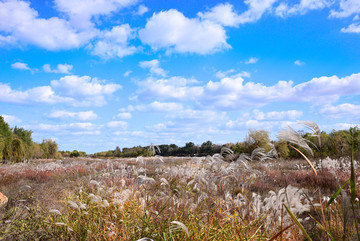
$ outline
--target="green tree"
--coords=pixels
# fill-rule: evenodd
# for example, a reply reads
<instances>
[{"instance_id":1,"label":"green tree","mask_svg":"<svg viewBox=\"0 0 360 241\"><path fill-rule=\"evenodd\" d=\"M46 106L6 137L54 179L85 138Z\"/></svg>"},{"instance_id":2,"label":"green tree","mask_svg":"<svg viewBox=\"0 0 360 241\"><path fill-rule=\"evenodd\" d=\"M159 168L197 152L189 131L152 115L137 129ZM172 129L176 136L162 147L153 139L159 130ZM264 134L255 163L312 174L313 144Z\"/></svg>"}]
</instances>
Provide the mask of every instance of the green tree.
<instances>
[{"instance_id":1,"label":"green tree","mask_svg":"<svg viewBox=\"0 0 360 241\"><path fill-rule=\"evenodd\" d=\"M45 141L44 139L40 145L41 148L43 153L43 158L49 159L53 158L57 158L58 156L58 146L56 142L51 139L46 139Z\"/></svg>"},{"instance_id":2,"label":"green tree","mask_svg":"<svg viewBox=\"0 0 360 241\"><path fill-rule=\"evenodd\" d=\"M290 150L289 150L287 142L283 140L281 140L275 143L275 147L279 155L282 159L286 159L289 155L290 154Z\"/></svg>"},{"instance_id":3,"label":"green tree","mask_svg":"<svg viewBox=\"0 0 360 241\"><path fill-rule=\"evenodd\" d=\"M70 154L70 157L79 157L80 155L80 154L77 150L73 150Z\"/></svg>"},{"instance_id":4,"label":"green tree","mask_svg":"<svg viewBox=\"0 0 360 241\"><path fill-rule=\"evenodd\" d=\"M11 151L12 133L8 123L7 124L2 116L0 116L0 150L1 158L4 159L8 159Z\"/></svg>"},{"instance_id":5,"label":"green tree","mask_svg":"<svg viewBox=\"0 0 360 241\"><path fill-rule=\"evenodd\" d=\"M33 143L31 135L32 135L32 131L25 130L24 128L19 128L15 126L16 127L12 129L13 133L19 138L20 138L24 146L25 152L25 159L29 159L33 157L34 148L33 147Z\"/></svg>"},{"instance_id":6,"label":"green tree","mask_svg":"<svg viewBox=\"0 0 360 241\"><path fill-rule=\"evenodd\" d=\"M269 132L268 132L264 130L249 130L249 132L246 137L245 143L244 143L246 147L246 152L251 153L252 151L253 150L257 148L264 148L266 152L271 150L271 146L269 145L270 141Z\"/></svg>"},{"instance_id":7,"label":"green tree","mask_svg":"<svg viewBox=\"0 0 360 241\"><path fill-rule=\"evenodd\" d=\"M23 161L25 158L25 148L23 143L21 139L15 136L12 140L10 149L9 158L11 162L16 163Z\"/></svg>"}]
</instances>

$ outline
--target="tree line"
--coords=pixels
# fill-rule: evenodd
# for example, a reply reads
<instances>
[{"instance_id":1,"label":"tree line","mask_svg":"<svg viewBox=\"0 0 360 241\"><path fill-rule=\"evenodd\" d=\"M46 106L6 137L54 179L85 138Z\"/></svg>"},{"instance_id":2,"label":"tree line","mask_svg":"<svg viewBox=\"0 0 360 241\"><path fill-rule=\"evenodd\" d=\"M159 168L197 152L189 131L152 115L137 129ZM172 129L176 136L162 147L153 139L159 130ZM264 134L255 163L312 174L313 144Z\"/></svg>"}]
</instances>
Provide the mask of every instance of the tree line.
<instances>
[{"instance_id":1,"label":"tree line","mask_svg":"<svg viewBox=\"0 0 360 241\"><path fill-rule=\"evenodd\" d=\"M157 145L158 149L154 150L153 145L145 146L125 147L121 150L118 146L113 150L96 153L92 156L97 157L126 157L149 156L155 155L168 156L201 156L212 155L216 153L220 153L222 147L230 148L235 154L245 153L250 155L255 148L263 148L265 152L276 149L280 159L290 159L301 158L300 154L289 146L286 141L271 141L270 139L269 132L262 130L249 130L248 134L243 142L220 144L213 144L210 140L202 143L201 145L197 145L192 142L188 142L182 147L175 144L167 144ZM320 144L318 138L314 137L311 133L307 133L303 131L297 132L307 140L315 145L310 145L313 150L315 158L324 158L328 156L332 158L337 158L351 155L351 132L357 132L359 137L356 142L360 144L360 131L357 127L346 130L334 130L329 133L321 132L320 139Z\"/></svg>"},{"instance_id":2,"label":"tree line","mask_svg":"<svg viewBox=\"0 0 360 241\"><path fill-rule=\"evenodd\" d=\"M17 127L12 128L5 122L4 118L0 115L0 162L10 162L15 163L33 159L38 158L59 158L58 147L56 142L50 139L43 140L41 143L37 143L32 140L32 131Z\"/></svg>"},{"instance_id":3,"label":"tree line","mask_svg":"<svg viewBox=\"0 0 360 241\"><path fill-rule=\"evenodd\" d=\"M269 132L262 130L249 130L249 131L244 141L235 143L215 144L210 141L203 142L201 145L191 142L187 142L184 146L178 146L175 144L169 144L142 146L127 147L121 148L117 146L114 150L99 152L92 155L94 157L130 157L160 155L163 156L200 156L213 155L221 152L222 147L226 147L232 150L236 154L246 153L250 155L254 149L261 148L266 152L275 149L281 159L292 159L301 157L299 153L290 147L286 141L270 141ZM0 115L0 162L10 162L14 163L34 159L42 158L46 159L64 157L82 157L89 156L84 152L75 150L71 151L58 151L58 146L56 142L50 139L46 139L39 143L34 142L31 137L32 131L17 127L12 128L5 122L4 118ZM312 133L307 133L303 131L297 132L307 140L315 145L309 145L313 148L314 158L324 158L328 156L332 158L338 158L344 156L349 156L351 152L351 144L352 136L357 136L356 142L360 147L360 130L357 127L346 130L333 130L331 133L321 132L320 138L314 137ZM360 151L355 151L355 155L359 155ZM354 156L358 159L360 156Z\"/></svg>"}]
</instances>

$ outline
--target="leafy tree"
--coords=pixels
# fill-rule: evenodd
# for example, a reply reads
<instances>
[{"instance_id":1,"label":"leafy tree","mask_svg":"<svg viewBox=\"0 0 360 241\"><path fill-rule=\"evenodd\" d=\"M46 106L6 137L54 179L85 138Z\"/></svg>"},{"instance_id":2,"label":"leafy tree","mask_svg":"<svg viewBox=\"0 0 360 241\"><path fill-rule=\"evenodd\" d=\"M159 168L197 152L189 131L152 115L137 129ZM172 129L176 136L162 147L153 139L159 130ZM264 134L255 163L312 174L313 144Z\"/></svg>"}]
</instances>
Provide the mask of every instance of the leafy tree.
<instances>
[{"instance_id":1,"label":"leafy tree","mask_svg":"<svg viewBox=\"0 0 360 241\"><path fill-rule=\"evenodd\" d=\"M77 150L73 150L70 154L70 157L79 157L80 155L80 154Z\"/></svg>"},{"instance_id":2,"label":"leafy tree","mask_svg":"<svg viewBox=\"0 0 360 241\"><path fill-rule=\"evenodd\" d=\"M114 151L115 156L118 157L120 156L121 152L121 150L119 146L116 146L115 150Z\"/></svg>"},{"instance_id":3,"label":"leafy tree","mask_svg":"<svg viewBox=\"0 0 360 241\"><path fill-rule=\"evenodd\" d=\"M249 130L249 132L246 137L245 144L247 154L253 152L251 151L257 148L264 148L266 152L271 150L271 146L269 145L270 141L269 132L268 132L264 130Z\"/></svg>"},{"instance_id":4,"label":"leafy tree","mask_svg":"<svg viewBox=\"0 0 360 241\"><path fill-rule=\"evenodd\" d=\"M0 116L0 151L2 159L6 159L9 157L11 149L12 133L10 128L8 124L7 124L2 116Z\"/></svg>"},{"instance_id":5,"label":"leafy tree","mask_svg":"<svg viewBox=\"0 0 360 241\"><path fill-rule=\"evenodd\" d=\"M213 153L212 147L213 145L211 141L209 141L211 140L207 141L201 144L200 148L199 149L200 155L212 155Z\"/></svg>"},{"instance_id":6,"label":"leafy tree","mask_svg":"<svg viewBox=\"0 0 360 241\"><path fill-rule=\"evenodd\" d=\"M289 150L287 142L283 140L281 140L275 143L275 147L278 153L282 159L286 159L289 155L290 154L290 150Z\"/></svg>"},{"instance_id":7,"label":"leafy tree","mask_svg":"<svg viewBox=\"0 0 360 241\"><path fill-rule=\"evenodd\" d=\"M24 128L20 128L15 126L16 127L12 129L13 133L19 138L20 138L24 146L25 152L25 159L29 159L33 157L33 151L34 151L33 147L33 143L31 135L32 135L32 131L25 130Z\"/></svg>"},{"instance_id":8,"label":"leafy tree","mask_svg":"<svg viewBox=\"0 0 360 241\"><path fill-rule=\"evenodd\" d=\"M184 154L192 156L195 154L196 154L197 150L196 150L197 148L193 142L189 142L185 144L184 150Z\"/></svg>"},{"instance_id":9,"label":"leafy tree","mask_svg":"<svg viewBox=\"0 0 360 241\"><path fill-rule=\"evenodd\" d=\"M16 163L23 161L25 158L25 148L23 143L21 139L15 136L12 140L10 149L11 147L9 158L11 162Z\"/></svg>"},{"instance_id":10,"label":"leafy tree","mask_svg":"<svg viewBox=\"0 0 360 241\"><path fill-rule=\"evenodd\" d=\"M49 159L52 158L57 158L58 156L57 149L58 151L58 146L56 142L51 139L46 139L45 141L44 139L40 145L41 148L43 153L43 158Z\"/></svg>"}]
</instances>

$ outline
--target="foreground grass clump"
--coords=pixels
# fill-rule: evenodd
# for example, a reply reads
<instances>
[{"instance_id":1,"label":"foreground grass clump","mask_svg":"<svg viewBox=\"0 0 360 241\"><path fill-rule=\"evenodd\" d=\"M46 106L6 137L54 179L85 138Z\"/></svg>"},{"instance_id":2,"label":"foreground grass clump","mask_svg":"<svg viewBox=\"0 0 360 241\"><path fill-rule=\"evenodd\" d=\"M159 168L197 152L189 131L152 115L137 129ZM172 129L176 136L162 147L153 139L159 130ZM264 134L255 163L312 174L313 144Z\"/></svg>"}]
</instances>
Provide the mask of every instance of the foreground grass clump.
<instances>
[{"instance_id":1,"label":"foreground grass clump","mask_svg":"<svg viewBox=\"0 0 360 241\"><path fill-rule=\"evenodd\" d=\"M340 195L327 207L327 203L332 195L338 188L337 184L350 178L350 166L336 164L336 160L326 161L331 164L327 169L315 165L318 176L306 165L297 167L298 163L307 164L303 161L294 162L291 166L278 161L253 162L248 159L240 158L233 162L227 162L219 155L198 158L145 158L114 160L81 159L21 164L15 166L5 165L0 167L0 189L10 198L6 208L0 211L0 238L4 240L239 240L304 240L304 234L294 222L289 212L295 216L312 240L327 240L330 232L334 240L353 240L356 235L356 226L353 220L357 217L359 208L355 207L355 213L349 209L349 196L345 187ZM319 197L317 187L323 189L323 195ZM46 178L35 178L42 173L46 173Z\"/></svg>"}]
</instances>

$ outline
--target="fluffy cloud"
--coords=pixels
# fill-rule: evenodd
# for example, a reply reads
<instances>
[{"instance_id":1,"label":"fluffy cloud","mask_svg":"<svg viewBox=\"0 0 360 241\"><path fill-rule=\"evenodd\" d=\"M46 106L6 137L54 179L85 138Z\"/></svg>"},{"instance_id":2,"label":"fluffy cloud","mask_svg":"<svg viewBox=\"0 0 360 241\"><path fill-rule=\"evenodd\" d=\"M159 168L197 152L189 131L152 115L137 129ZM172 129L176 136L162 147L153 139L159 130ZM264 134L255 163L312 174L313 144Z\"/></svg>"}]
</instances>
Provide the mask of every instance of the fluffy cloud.
<instances>
[{"instance_id":1,"label":"fluffy cloud","mask_svg":"<svg viewBox=\"0 0 360 241\"><path fill-rule=\"evenodd\" d=\"M32 70L28 65L29 64L18 62L15 63L10 66L14 69L25 70L33 71Z\"/></svg>"},{"instance_id":2,"label":"fluffy cloud","mask_svg":"<svg viewBox=\"0 0 360 241\"><path fill-rule=\"evenodd\" d=\"M77 101L73 105L95 105L100 106L105 104L105 96L110 95L116 91L122 88L121 85L112 83L106 84L96 78L92 78L88 76L83 76L81 77L74 75L62 77L58 80L51 81L52 88L58 92L60 96L68 97Z\"/></svg>"},{"instance_id":3,"label":"fluffy cloud","mask_svg":"<svg viewBox=\"0 0 360 241\"><path fill-rule=\"evenodd\" d=\"M82 122L80 123L73 123L60 125L40 124L25 125L24 128L33 130L37 133L45 133L48 135L49 133L61 135L99 135L101 134L100 130L101 126L98 126L93 124L89 122Z\"/></svg>"},{"instance_id":4,"label":"fluffy cloud","mask_svg":"<svg viewBox=\"0 0 360 241\"><path fill-rule=\"evenodd\" d=\"M51 86L41 86L32 88L24 91L14 90L7 84L0 83L0 102L23 104L51 104L64 103L76 106L86 106L95 105L100 106L106 104L105 98L121 88L121 85L111 83L107 84L95 78L92 79L88 76L79 77L79 76L72 75L63 77L58 80L51 81Z\"/></svg>"},{"instance_id":5,"label":"fluffy cloud","mask_svg":"<svg viewBox=\"0 0 360 241\"><path fill-rule=\"evenodd\" d=\"M300 66L305 65L305 62L299 61L301 60L296 60L294 63L295 65Z\"/></svg>"},{"instance_id":6,"label":"fluffy cloud","mask_svg":"<svg viewBox=\"0 0 360 241\"><path fill-rule=\"evenodd\" d=\"M232 5L228 3L224 3L226 4L219 4L211 9L210 11L204 13L200 12L199 11L198 15L200 18L205 20L209 20L213 22L218 23L224 26L229 26L234 27L238 25L238 20L239 16L235 13Z\"/></svg>"},{"instance_id":7,"label":"fluffy cloud","mask_svg":"<svg viewBox=\"0 0 360 241\"><path fill-rule=\"evenodd\" d=\"M301 0L300 3L290 6L286 3L280 3L278 7L276 8L275 13L277 15L281 17L287 17L291 15L301 14L302 15L306 13L311 10L316 10L325 8L331 6L334 2L330 0Z\"/></svg>"},{"instance_id":8,"label":"fluffy cloud","mask_svg":"<svg viewBox=\"0 0 360 241\"><path fill-rule=\"evenodd\" d=\"M51 68L50 64L46 64L44 65L43 66L43 70L46 72L51 73L55 73L70 74L70 72L73 68L73 66L72 65L64 64L58 64L56 69L51 69Z\"/></svg>"},{"instance_id":9,"label":"fluffy cloud","mask_svg":"<svg viewBox=\"0 0 360 241\"><path fill-rule=\"evenodd\" d=\"M129 40L135 37L133 31L128 24L122 24L124 25L115 26L109 31L106 30L101 32L98 36L98 40L93 44L88 47L93 50L91 53L100 57L106 59L117 57L121 58L125 56L134 54L138 49L134 46L129 46Z\"/></svg>"},{"instance_id":10,"label":"fluffy cloud","mask_svg":"<svg viewBox=\"0 0 360 241\"><path fill-rule=\"evenodd\" d=\"M39 104L37 103L55 104L61 102L70 102L71 100L70 98L62 97L56 95L50 86L42 86L29 89L30 90L22 91L13 90L10 86L6 84L0 83L0 100L1 102L21 104Z\"/></svg>"},{"instance_id":11,"label":"fluffy cloud","mask_svg":"<svg viewBox=\"0 0 360 241\"><path fill-rule=\"evenodd\" d=\"M197 82L197 81L193 79L188 79L180 77L176 77L157 79L150 77L144 81L137 83L140 87L136 94L136 98L145 99L149 99L158 98L159 100L168 99L175 99L182 100L197 99L202 93L203 89L204 88L190 85Z\"/></svg>"},{"instance_id":12,"label":"fluffy cloud","mask_svg":"<svg viewBox=\"0 0 360 241\"><path fill-rule=\"evenodd\" d=\"M109 122L105 125L109 128L115 129L119 129L126 130L128 126L128 123L124 121L111 121Z\"/></svg>"},{"instance_id":13,"label":"fluffy cloud","mask_svg":"<svg viewBox=\"0 0 360 241\"><path fill-rule=\"evenodd\" d=\"M360 33L360 24L358 24L352 23L354 24L350 24L347 28L342 28L341 31L345 33Z\"/></svg>"},{"instance_id":14,"label":"fluffy cloud","mask_svg":"<svg viewBox=\"0 0 360 241\"><path fill-rule=\"evenodd\" d=\"M165 70L159 67L160 62L156 59L149 61L142 61L139 63L140 67L145 68L149 68L150 73L156 75L158 75L164 77L166 76L166 74Z\"/></svg>"},{"instance_id":15,"label":"fluffy cloud","mask_svg":"<svg viewBox=\"0 0 360 241\"><path fill-rule=\"evenodd\" d=\"M137 9L136 15L142 16L144 14L150 10L144 5L142 4L138 6L138 11Z\"/></svg>"},{"instance_id":16,"label":"fluffy cloud","mask_svg":"<svg viewBox=\"0 0 360 241\"><path fill-rule=\"evenodd\" d=\"M105 1L91 0L54 0L57 9L62 12L66 13L69 17L72 24L78 28L83 29L91 28L93 25L92 18L101 15L107 15L118 11L123 8L128 7L136 3L138 0L109 0Z\"/></svg>"},{"instance_id":17,"label":"fluffy cloud","mask_svg":"<svg viewBox=\"0 0 360 241\"><path fill-rule=\"evenodd\" d=\"M164 102L154 101L154 102L144 105L138 105L133 108L138 111L155 112L174 112L182 110L183 108L182 104L173 102Z\"/></svg>"},{"instance_id":18,"label":"fluffy cloud","mask_svg":"<svg viewBox=\"0 0 360 241\"><path fill-rule=\"evenodd\" d=\"M242 77L249 77L252 75L249 72L243 71L239 73L235 74L231 74L235 72L235 69L229 69L229 70L222 72L224 71L219 71L216 73L216 77L220 79L227 77L235 78Z\"/></svg>"},{"instance_id":19,"label":"fluffy cloud","mask_svg":"<svg viewBox=\"0 0 360 241\"><path fill-rule=\"evenodd\" d=\"M353 14L360 13L360 1L356 0L340 0L340 4L339 5L340 9L339 11L331 10L330 15L330 17L343 18L351 16Z\"/></svg>"},{"instance_id":20,"label":"fluffy cloud","mask_svg":"<svg viewBox=\"0 0 360 241\"><path fill-rule=\"evenodd\" d=\"M272 6L277 0L245 0L244 3L248 6L248 10L240 14L234 12L233 6L228 3L218 5L214 7L207 12L203 13L198 13L198 16L202 19L211 21L220 24L224 26L229 26L236 27L242 24L251 22L255 22L261 18L264 13L270 10Z\"/></svg>"},{"instance_id":21,"label":"fluffy cloud","mask_svg":"<svg viewBox=\"0 0 360 241\"><path fill-rule=\"evenodd\" d=\"M250 22L254 22L260 19L264 13L270 10L272 6L276 1L277 0L245 0L244 3L248 5L248 10L238 16L238 21L237 19L238 24L242 24Z\"/></svg>"},{"instance_id":22,"label":"fluffy cloud","mask_svg":"<svg viewBox=\"0 0 360 241\"><path fill-rule=\"evenodd\" d=\"M201 110L186 109L182 110L178 110L166 116L172 119L176 119L181 122L182 121L189 121L193 122L195 120L201 123L215 123L221 121L222 121L227 118L226 112L219 112L211 110Z\"/></svg>"},{"instance_id":23,"label":"fluffy cloud","mask_svg":"<svg viewBox=\"0 0 360 241\"><path fill-rule=\"evenodd\" d=\"M57 17L53 17L48 19L38 17L38 12L30 7L30 3L28 2L17 0L8 1L0 2L0 33L6 34L6 36L1 36L2 39L11 39L11 43L17 41L21 43L35 45L48 50L54 50L76 48L89 41L96 33L92 30L80 32L73 28L70 23L63 19Z\"/></svg>"},{"instance_id":24,"label":"fluffy cloud","mask_svg":"<svg viewBox=\"0 0 360 241\"><path fill-rule=\"evenodd\" d=\"M118 114L117 115L116 117L120 119L131 119L132 117L131 113L129 112L122 112Z\"/></svg>"},{"instance_id":25,"label":"fluffy cloud","mask_svg":"<svg viewBox=\"0 0 360 241\"><path fill-rule=\"evenodd\" d=\"M314 103L312 104L319 104L330 103L338 100L341 96L356 95L360 93L360 73L357 74L353 74L342 78L340 78L334 75L329 77L325 76L318 78L314 78L311 80L298 85L293 88L294 90L293 96L296 100L303 101L309 101Z\"/></svg>"},{"instance_id":26,"label":"fluffy cloud","mask_svg":"<svg viewBox=\"0 0 360 241\"><path fill-rule=\"evenodd\" d=\"M295 120L302 116L303 113L300 111L295 110L283 111L277 111L267 112L265 113L258 110L254 110L253 113L254 118L257 120Z\"/></svg>"},{"instance_id":27,"label":"fluffy cloud","mask_svg":"<svg viewBox=\"0 0 360 241\"><path fill-rule=\"evenodd\" d=\"M325 115L330 116L333 118L339 118L360 119L360 105L356 105L348 103L344 103L336 106L330 105L324 106L324 107L320 109L320 113Z\"/></svg>"},{"instance_id":28,"label":"fluffy cloud","mask_svg":"<svg viewBox=\"0 0 360 241\"><path fill-rule=\"evenodd\" d=\"M1 114L0 116L2 116L7 123L12 126L13 125L18 124L22 122L23 121L18 118L14 116L10 115Z\"/></svg>"},{"instance_id":29,"label":"fluffy cloud","mask_svg":"<svg viewBox=\"0 0 360 241\"><path fill-rule=\"evenodd\" d=\"M240 109L266 105L270 103L283 101L298 102L309 102L314 105L322 105L334 102L343 96L356 95L360 93L360 73L340 78L336 76L314 78L308 81L294 86L293 81L280 81L273 85L267 86L261 83L249 82L244 82L243 78L236 75L224 78L219 81L210 81L204 85L200 85L197 81L187 79L179 77L173 77L165 79L161 79L149 78L142 82L138 83L140 88L137 92L136 99L141 100L156 99L164 101L172 100L183 101L194 101L201 106L210 106L217 108Z\"/></svg>"},{"instance_id":30,"label":"fluffy cloud","mask_svg":"<svg viewBox=\"0 0 360 241\"><path fill-rule=\"evenodd\" d=\"M187 18L180 12L175 9L171 9L167 11L162 11L158 13L154 13L152 17L147 22L145 28L139 31L139 36L142 42L149 45L154 49L166 48L168 52L189 53L208 54L225 49L230 48L226 41L226 33L222 26L211 21L204 20L204 21L198 18Z\"/></svg>"},{"instance_id":31,"label":"fluffy cloud","mask_svg":"<svg viewBox=\"0 0 360 241\"><path fill-rule=\"evenodd\" d=\"M63 110L57 110L59 111L54 111L50 113L47 117L51 119L57 119L64 120L72 118L70 119L76 119L82 121L96 120L97 116L93 111L75 112L70 112Z\"/></svg>"},{"instance_id":32,"label":"fluffy cloud","mask_svg":"<svg viewBox=\"0 0 360 241\"><path fill-rule=\"evenodd\" d=\"M129 70L125 72L123 76L126 77L128 77L132 72L133 71Z\"/></svg>"},{"instance_id":33,"label":"fluffy cloud","mask_svg":"<svg viewBox=\"0 0 360 241\"><path fill-rule=\"evenodd\" d=\"M245 60L245 64L254 64L258 62L258 58L252 57L250 58L246 61Z\"/></svg>"}]
</instances>

